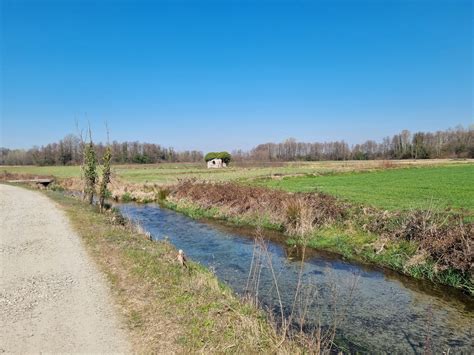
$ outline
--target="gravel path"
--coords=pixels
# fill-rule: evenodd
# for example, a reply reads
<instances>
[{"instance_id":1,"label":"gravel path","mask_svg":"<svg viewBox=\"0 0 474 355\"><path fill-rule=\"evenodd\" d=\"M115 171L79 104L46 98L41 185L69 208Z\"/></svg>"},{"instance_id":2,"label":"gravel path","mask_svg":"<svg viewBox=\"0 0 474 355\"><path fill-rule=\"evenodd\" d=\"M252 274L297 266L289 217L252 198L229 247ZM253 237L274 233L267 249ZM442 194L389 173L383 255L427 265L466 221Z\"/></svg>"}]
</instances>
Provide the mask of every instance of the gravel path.
<instances>
[{"instance_id":1,"label":"gravel path","mask_svg":"<svg viewBox=\"0 0 474 355\"><path fill-rule=\"evenodd\" d=\"M0 352L51 352L124 353L130 350L124 325L120 323L107 288L107 283L86 253L80 239L72 230L64 214L46 197L38 192L0 184Z\"/></svg>"}]
</instances>

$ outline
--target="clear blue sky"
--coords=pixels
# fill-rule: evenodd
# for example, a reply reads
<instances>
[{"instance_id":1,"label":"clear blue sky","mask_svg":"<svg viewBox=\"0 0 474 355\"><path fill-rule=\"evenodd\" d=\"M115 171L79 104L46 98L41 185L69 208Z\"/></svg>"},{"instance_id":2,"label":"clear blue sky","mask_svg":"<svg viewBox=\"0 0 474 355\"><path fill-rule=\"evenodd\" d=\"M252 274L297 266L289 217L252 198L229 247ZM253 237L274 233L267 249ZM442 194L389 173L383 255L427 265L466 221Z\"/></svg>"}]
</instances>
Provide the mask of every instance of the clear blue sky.
<instances>
[{"instance_id":1,"label":"clear blue sky","mask_svg":"<svg viewBox=\"0 0 474 355\"><path fill-rule=\"evenodd\" d=\"M471 1L452 0L388 1L257 1L111 1L41 1L1 0L1 146L27 148L58 140L75 129L75 117L84 126L90 120L96 140L105 140L104 120L108 121L112 139L149 141L181 149L213 150L220 149L249 148L259 143L293 137L304 141L347 140L350 144L391 135L403 129L431 131L473 123L473 6Z\"/></svg>"}]
</instances>

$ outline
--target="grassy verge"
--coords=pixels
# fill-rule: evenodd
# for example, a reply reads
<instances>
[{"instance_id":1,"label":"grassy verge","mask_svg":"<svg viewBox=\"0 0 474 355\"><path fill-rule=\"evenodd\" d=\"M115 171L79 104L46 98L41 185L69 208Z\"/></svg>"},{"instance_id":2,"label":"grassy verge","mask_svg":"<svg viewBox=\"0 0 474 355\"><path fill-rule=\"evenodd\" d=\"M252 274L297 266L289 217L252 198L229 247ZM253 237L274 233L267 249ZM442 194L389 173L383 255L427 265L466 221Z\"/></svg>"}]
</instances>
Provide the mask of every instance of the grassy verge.
<instances>
[{"instance_id":1,"label":"grassy verge","mask_svg":"<svg viewBox=\"0 0 474 355\"><path fill-rule=\"evenodd\" d=\"M337 253L348 260L361 261L383 266L415 278L428 280L461 289L474 296L474 285L469 276L451 267L440 271L438 265L431 257L419 253L419 247L416 242L403 240L397 241L390 239L381 239L374 234L363 230L347 220L345 224L337 222L322 226L312 231L303 238L287 236L287 243L291 245L304 243L311 248L326 250ZM198 205L187 200L165 200L160 203L165 207L184 214L195 219L207 218L225 221L237 226L249 226L284 231L284 225L272 221L271 217L248 214L234 215L223 208L214 207L210 208L202 208Z\"/></svg>"},{"instance_id":2,"label":"grassy verge","mask_svg":"<svg viewBox=\"0 0 474 355\"><path fill-rule=\"evenodd\" d=\"M196 263L190 262L188 270L183 268L176 262L176 250L169 243L150 241L134 229L118 224L113 214L101 214L93 207L54 191L47 191L46 194L58 204L67 214L73 226L84 241L87 248L110 281L114 295L127 321L135 351L141 353L209 352L214 353L262 353L293 352L300 353L301 349L289 341L281 342L274 329L268 322L264 313L240 300L210 272Z\"/></svg>"}]
</instances>

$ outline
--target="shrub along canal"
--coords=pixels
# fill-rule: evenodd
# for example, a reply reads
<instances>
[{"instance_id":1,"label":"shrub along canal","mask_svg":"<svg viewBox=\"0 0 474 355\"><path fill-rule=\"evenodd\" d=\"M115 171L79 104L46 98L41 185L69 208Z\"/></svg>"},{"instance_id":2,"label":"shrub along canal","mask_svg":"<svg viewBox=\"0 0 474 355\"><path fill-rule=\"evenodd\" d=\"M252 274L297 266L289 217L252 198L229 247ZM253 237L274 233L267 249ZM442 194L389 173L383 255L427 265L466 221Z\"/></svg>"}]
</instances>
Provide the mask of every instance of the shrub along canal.
<instances>
[{"instance_id":1,"label":"shrub along canal","mask_svg":"<svg viewBox=\"0 0 474 355\"><path fill-rule=\"evenodd\" d=\"M320 324L323 328L332 326L336 321L337 331L336 344L345 349L378 352L419 353L428 349L437 352L448 351L470 353L474 351L472 339L474 335L474 301L457 290L428 282L416 280L391 271L361 264L347 262L331 254L307 250L302 272L303 293L307 294L305 301L310 301L305 328L309 329ZM197 221L176 212L161 208L157 205L121 204L117 206L125 216L137 221L158 240L167 238L179 249L183 249L189 257L215 271L216 276L240 294L245 294L255 248L253 229L231 227L208 221ZM281 301L285 314L289 313L293 302L301 267L300 251L283 243L283 237L277 233L264 232L268 253L271 258L274 274L266 263L260 270L258 297L260 302L278 315L281 310L273 275L277 278Z\"/></svg>"}]
</instances>

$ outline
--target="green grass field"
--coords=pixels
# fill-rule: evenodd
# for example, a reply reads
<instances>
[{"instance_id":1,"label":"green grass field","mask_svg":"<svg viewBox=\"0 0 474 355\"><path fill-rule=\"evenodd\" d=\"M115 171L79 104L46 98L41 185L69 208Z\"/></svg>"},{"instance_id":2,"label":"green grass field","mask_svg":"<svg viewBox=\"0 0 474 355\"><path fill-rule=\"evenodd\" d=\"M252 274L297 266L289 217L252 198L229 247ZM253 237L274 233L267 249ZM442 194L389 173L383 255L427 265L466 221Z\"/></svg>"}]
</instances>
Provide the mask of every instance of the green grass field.
<instances>
[{"instance_id":1,"label":"green grass field","mask_svg":"<svg viewBox=\"0 0 474 355\"><path fill-rule=\"evenodd\" d=\"M391 169L369 172L354 172L331 175L315 176L287 177L279 180L273 179L266 179L258 182L259 185L286 190L292 192L302 192L321 191L355 202L391 210L398 209L427 208L443 209L450 207L459 209L463 208L474 211L474 164L433 167L423 167L400 169Z\"/></svg>"},{"instance_id":2,"label":"green grass field","mask_svg":"<svg viewBox=\"0 0 474 355\"><path fill-rule=\"evenodd\" d=\"M170 163L147 165L113 165L113 174L123 181L130 183L172 184L183 178L192 178L211 181L237 181L286 190L293 192L307 192L319 190L351 201L387 209L436 208L454 207L474 210L474 163L441 160L423 161L390 161L390 166L398 169L384 169L387 162L379 161L308 162L284 163L267 166L241 166L235 164L229 168L216 170L207 170L204 164ZM20 166L1 166L0 172L5 171L12 173L40 175L51 175L61 178L79 177L80 170L78 166L52 167Z\"/></svg>"}]
</instances>

